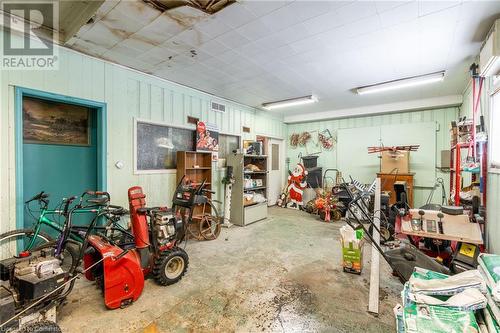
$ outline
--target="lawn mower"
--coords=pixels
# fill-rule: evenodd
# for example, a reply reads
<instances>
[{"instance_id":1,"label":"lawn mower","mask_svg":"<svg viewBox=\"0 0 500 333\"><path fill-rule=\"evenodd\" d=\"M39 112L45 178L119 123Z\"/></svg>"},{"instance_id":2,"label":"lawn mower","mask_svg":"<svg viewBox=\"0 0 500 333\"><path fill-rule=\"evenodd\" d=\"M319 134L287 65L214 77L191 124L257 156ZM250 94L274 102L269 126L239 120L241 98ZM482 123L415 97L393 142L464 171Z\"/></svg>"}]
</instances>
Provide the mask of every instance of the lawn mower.
<instances>
[{"instance_id":1,"label":"lawn mower","mask_svg":"<svg viewBox=\"0 0 500 333\"><path fill-rule=\"evenodd\" d=\"M186 252L177 246L184 238L185 228L182 219L176 216L173 210L162 207L146 208L146 196L140 186L129 187L128 193L131 221L131 228L135 243L131 246L120 246L102 235L89 235L88 240L88 246L84 256L84 268L94 267L88 270L85 275L88 280L96 281L103 291L105 304L108 308L113 309L127 306L138 299L142 292L145 278L152 276L157 283L164 286L174 284L182 278L188 268L188 256ZM174 198L178 194L177 189Z\"/></svg>"},{"instance_id":2,"label":"lawn mower","mask_svg":"<svg viewBox=\"0 0 500 333\"><path fill-rule=\"evenodd\" d=\"M353 219L346 219L347 224L354 229L362 229L366 237L368 237L372 244L387 262L402 282L406 282L410 277L413 272L415 267L419 267L431 270L445 274L450 274L450 270L422 252L412 244L405 244L398 248L385 251L382 248L374 239L372 235L363 224L362 221L368 221L369 226L375 230L380 234L380 229L374 223L374 216L369 211L369 207L366 202L366 198L370 196L370 190L363 191L359 189L359 186L354 186L359 190L353 191L353 184L343 183L341 186L350 199L347 208ZM358 218L360 214L362 218Z\"/></svg>"}]
</instances>

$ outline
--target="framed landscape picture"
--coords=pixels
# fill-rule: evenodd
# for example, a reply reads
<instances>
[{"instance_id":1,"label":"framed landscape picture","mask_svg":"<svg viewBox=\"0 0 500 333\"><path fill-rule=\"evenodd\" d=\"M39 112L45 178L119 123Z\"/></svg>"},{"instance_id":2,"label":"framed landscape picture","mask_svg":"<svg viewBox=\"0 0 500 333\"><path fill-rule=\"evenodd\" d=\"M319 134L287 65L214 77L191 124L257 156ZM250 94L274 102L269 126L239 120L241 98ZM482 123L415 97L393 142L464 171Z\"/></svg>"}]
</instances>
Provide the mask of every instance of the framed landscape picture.
<instances>
[{"instance_id":1,"label":"framed landscape picture","mask_svg":"<svg viewBox=\"0 0 500 333\"><path fill-rule=\"evenodd\" d=\"M23 138L25 143L51 144L62 145L75 145L86 146L90 145L90 110L85 107L69 104L57 102L31 97L23 97Z\"/></svg>"}]
</instances>

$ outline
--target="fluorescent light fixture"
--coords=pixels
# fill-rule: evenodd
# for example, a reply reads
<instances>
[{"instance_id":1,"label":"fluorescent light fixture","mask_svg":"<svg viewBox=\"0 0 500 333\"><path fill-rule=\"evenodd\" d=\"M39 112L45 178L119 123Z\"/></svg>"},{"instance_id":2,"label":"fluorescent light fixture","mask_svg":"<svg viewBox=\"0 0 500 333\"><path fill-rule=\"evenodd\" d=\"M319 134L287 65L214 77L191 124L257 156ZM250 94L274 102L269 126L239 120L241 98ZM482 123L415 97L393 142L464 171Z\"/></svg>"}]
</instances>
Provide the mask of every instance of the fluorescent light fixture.
<instances>
[{"instance_id":1,"label":"fluorescent light fixture","mask_svg":"<svg viewBox=\"0 0 500 333\"><path fill-rule=\"evenodd\" d=\"M367 86L356 88L356 92L360 95L380 92L397 89L403 88L423 85L431 83L443 81L444 77L445 71L438 72L422 75L401 79L385 82Z\"/></svg>"},{"instance_id":2,"label":"fluorescent light fixture","mask_svg":"<svg viewBox=\"0 0 500 333\"><path fill-rule=\"evenodd\" d=\"M300 98L295 98L279 101L266 103L262 104L262 107L267 110L271 110L275 109L288 107L301 105L314 103L318 102L318 98L316 96L312 95L307 95L309 96L298 97Z\"/></svg>"}]
</instances>

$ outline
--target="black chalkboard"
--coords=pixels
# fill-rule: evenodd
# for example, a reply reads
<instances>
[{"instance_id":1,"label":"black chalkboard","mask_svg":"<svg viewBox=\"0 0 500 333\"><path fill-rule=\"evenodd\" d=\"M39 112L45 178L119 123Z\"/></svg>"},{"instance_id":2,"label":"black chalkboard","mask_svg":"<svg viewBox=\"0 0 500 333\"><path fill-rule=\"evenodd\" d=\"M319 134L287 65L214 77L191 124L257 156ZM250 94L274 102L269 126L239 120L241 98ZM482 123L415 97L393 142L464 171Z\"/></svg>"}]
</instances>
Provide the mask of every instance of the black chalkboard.
<instances>
[{"instance_id":1,"label":"black chalkboard","mask_svg":"<svg viewBox=\"0 0 500 333\"><path fill-rule=\"evenodd\" d=\"M176 169L176 151L193 151L195 144L195 131L193 130L137 121L136 132L137 141L136 152L137 162L136 160L137 170L153 170Z\"/></svg>"}]
</instances>

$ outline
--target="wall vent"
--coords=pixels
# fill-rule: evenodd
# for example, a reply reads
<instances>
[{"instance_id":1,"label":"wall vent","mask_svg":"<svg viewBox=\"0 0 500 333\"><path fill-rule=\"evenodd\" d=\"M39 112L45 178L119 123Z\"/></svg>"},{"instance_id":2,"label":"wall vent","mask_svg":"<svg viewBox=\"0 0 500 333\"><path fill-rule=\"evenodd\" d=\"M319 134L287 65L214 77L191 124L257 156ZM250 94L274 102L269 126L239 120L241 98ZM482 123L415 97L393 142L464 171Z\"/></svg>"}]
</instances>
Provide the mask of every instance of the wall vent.
<instances>
[{"instance_id":1,"label":"wall vent","mask_svg":"<svg viewBox=\"0 0 500 333\"><path fill-rule=\"evenodd\" d=\"M197 124L199 120L200 119L195 117L189 116L187 118L187 123L197 125Z\"/></svg>"},{"instance_id":2,"label":"wall vent","mask_svg":"<svg viewBox=\"0 0 500 333\"><path fill-rule=\"evenodd\" d=\"M226 109L226 106L223 104L222 104L212 101L211 104L211 109L212 111L225 113Z\"/></svg>"}]
</instances>

